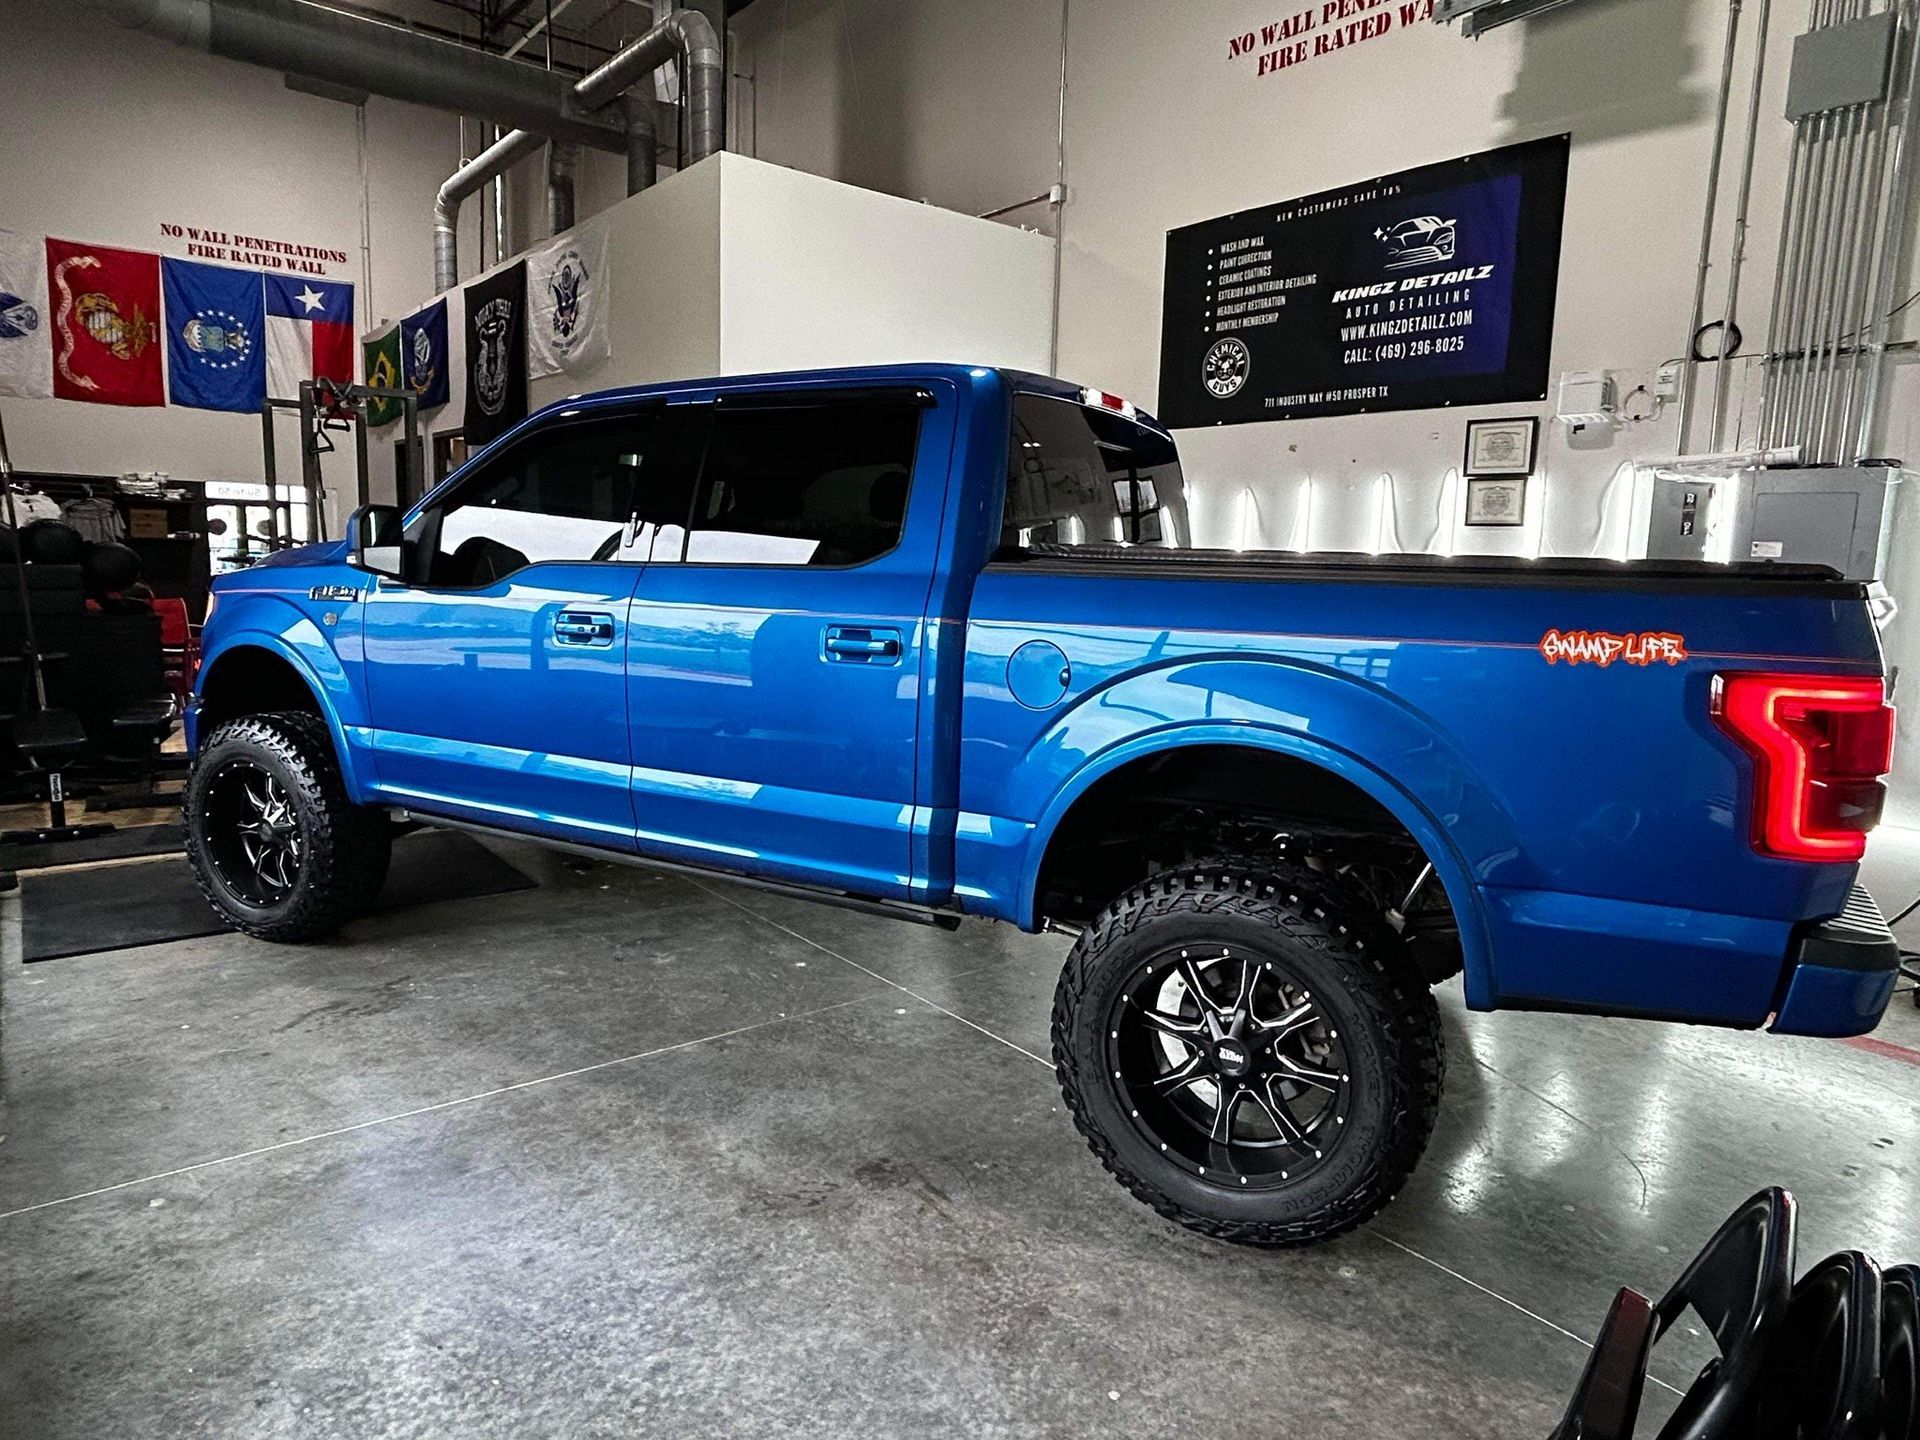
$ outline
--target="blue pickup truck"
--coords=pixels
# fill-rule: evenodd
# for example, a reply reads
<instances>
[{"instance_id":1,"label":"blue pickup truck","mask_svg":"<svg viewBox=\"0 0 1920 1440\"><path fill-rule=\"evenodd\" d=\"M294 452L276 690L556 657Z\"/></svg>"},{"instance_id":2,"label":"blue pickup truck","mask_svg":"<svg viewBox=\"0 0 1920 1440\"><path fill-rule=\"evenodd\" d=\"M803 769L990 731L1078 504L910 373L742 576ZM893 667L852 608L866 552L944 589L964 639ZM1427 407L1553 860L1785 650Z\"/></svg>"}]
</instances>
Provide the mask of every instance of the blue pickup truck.
<instances>
[{"instance_id":1,"label":"blue pickup truck","mask_svg":"<svg viewBox=\"0 0 1920 1440\"><path fill-rule=\"evenodd\" d=\"M1245 1244L1303 1244L1361 1223L1389 1200L1418 1161L1436 1117L1445 1058L1432 986L1459 973L1471 1007L1557 1009L1835 1036L1871 1029L1892 992L1898 948L1855 876L1890 761L1892 718L1866 592L1826 570L1795 567L1223 552L1194 548L1176 443L1152 418L1117 398L1026 373L935 364L685 382L579 397L533 415L405 512L367 506L344 541L289 551L217 583L190 720L189 855L210 902L239 930L290 943L332 933L380 888L396 819L509 835L599 857L726 874L827 902L949 928L970 915L1074 935L1052 1009L1053 1049L1069 1110L1101 1161L1139 1198L1192 1229Z\"/></svg>"}]
</instances>

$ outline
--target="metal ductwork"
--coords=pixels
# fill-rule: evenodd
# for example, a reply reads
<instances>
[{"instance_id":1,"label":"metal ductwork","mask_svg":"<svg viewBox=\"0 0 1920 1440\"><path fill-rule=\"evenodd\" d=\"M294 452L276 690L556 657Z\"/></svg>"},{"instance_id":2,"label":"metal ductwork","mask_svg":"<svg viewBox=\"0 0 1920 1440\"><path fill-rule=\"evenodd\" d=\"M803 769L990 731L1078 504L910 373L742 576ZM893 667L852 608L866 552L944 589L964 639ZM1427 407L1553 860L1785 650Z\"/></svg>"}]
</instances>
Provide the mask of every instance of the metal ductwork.
<instances>
[{"instance_id":1,"label":"metal ductwork","mask_svg":"<svg viewBox=\"0 0 1920 1440\"><path fill-rule=\"evenodd\" d=\"M693 164L722 149L725 70L720 43L710 21L696 11L676 10L638 39L571 86L570 105L582 113L602 110L645 81L662 65L683 61L683 91L688 137L683 164ZM434 292L451 290L458 282L457 231L461 201L541 146L547 136L534 130L515 130L454 173L440 188L434 206ZM623 107L629 125L620 148L627 154L630 194L653 182L654 155L651 98L641 94Z\"/></svg>"},{"instance_id":2,"label":"metal ductwork","mask_svg":"<svg viewBox=\"0 0 1920 1440\"><path fill-rule=\"evenodd\" d=\"M616 152L626 149L625 127L588 117L604 100L582 105L576 98L577 88L567 76L307 0L81 0L82 4L128 28L213 55L279 70L305 79L537 131L541 136ZM718 67L718 45L706 29Z\"/></svg>"}]
</instances>

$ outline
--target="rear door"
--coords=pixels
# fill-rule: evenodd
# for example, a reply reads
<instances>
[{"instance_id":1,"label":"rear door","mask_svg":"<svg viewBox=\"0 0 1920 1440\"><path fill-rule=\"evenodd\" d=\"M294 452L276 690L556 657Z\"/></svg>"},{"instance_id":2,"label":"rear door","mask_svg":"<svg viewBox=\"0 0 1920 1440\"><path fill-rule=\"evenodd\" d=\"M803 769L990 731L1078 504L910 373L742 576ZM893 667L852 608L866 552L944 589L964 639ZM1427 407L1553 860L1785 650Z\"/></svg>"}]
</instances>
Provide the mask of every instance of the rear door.
<instances>
[{"instance_id":1,"label":"rear door","mask_svg":"<svg viewBox=\"0 0 1920 1440\"><path fill-rule=\"evenodd\" d=\"M920 704L927 654L925 614L940 537L956 402L944 382L851 391L814 388L722 393L694 422L705 434L686 545L679 563L650 562L635 593L628 653L635 814L640 849L723 867L895 896L914 893L913 835L924 828L916 769Z\"/></svg>"},{"instance_id":2,"label":"rear door","mask_svg":"<svg viewBox=\"0 0 1920 1440\"><path fill-rule=\"evenodd\" d=\"M529 431L481 463L409 527L409 538L430 557L422 582L406 586L384 579L366 596L363 634L378 784L385 797L417 808L592 843L631 847L633 835L625 674L628 608L645 561L657 541L678 553L687 491L672 484L677 413L658 406L610 417L564 420ZM654 520L656 510L672 516L664 535Z\"/></svg>"}]
</instances>

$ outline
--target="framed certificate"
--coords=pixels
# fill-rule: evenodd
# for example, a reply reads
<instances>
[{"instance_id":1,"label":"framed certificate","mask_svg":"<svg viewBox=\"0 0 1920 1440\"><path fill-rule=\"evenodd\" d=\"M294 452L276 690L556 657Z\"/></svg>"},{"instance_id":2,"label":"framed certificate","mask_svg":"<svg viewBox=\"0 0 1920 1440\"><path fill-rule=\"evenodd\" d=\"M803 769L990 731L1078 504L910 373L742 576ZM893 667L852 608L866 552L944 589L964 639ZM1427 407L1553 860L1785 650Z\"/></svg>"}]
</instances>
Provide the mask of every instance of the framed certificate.
<instances>
[{"instance_id":1,"label":"framed certificate","mask_svg":"<svg viewBox=\"0 0 1920 1440\"><path fill-rule=\"evenodd\" d=\"M1526 477L1471 477L1466 480L1466 508L1465 523L1469 526L1521 526L1524 522L1524 507L1527 482Z\"/></svg>"},{"instance_id":2,"label":"framed certificate","mask_svg":"<svg viewBox=\"0 0 1920 1440\"><path fill-rule=\"evenodd\" d=\"M1537 416L1468 421L1463 473L1469 476L1494 475L1532 475L1535 467L1539 422Z\"/></svg>"}]
</instances>

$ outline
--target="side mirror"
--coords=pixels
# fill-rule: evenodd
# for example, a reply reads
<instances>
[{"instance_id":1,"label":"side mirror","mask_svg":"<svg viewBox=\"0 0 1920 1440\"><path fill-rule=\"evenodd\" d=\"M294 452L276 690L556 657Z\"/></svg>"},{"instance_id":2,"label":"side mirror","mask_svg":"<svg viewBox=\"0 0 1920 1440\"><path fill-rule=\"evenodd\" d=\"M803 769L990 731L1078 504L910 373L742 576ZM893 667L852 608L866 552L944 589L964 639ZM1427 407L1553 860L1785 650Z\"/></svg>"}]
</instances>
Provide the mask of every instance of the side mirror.
<instances>
[{"instance_id":1,"label":"side mirror","mask_svg":"<svg viewBox=\"0 0 1920 1440\"><path fill-rule=\"evenodd\" d=\"M357 509L350 518L348 526L350 545L349 562L353 567L378 575L398 580L405 580L402 513L397 507L385 505L368 505Z\"/></svg>"}]
</instances>

